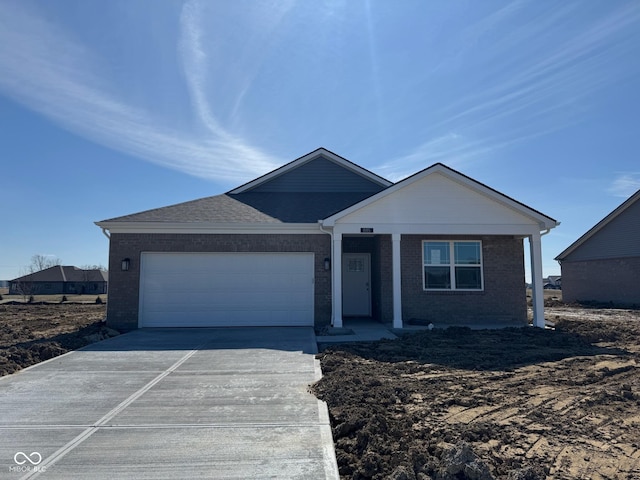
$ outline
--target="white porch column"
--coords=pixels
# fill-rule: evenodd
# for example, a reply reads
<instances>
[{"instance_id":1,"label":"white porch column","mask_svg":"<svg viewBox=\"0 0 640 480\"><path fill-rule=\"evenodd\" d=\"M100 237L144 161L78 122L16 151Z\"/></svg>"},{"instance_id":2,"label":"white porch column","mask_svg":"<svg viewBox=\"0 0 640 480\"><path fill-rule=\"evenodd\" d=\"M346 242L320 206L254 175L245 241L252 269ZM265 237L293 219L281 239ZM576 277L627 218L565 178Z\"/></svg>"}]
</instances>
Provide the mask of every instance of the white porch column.
<instances>
[{"instance_id":1,"label":"white porch column","mask_svg":"<svg viewBox=\"0 0 640 480\"><path fill-rule=\"evenodd\" d=\"M539 232L529 236L531 267L532 291L533 319L533 325L536 327L545 328L544 307L543 279L542 266L541 236Z\"/></svg>"},{"instance_id":2,"label":"white porch column","mask_svg":"<svg viewBox=\"0 0 640 480\"><path fill-rule=\"evenodd\" d=\"M338 328L342 328L343 324L342 311L342 234L334 231L332 249L332 326Z\"/></svg>"},{"instance_id":3,"label":"white porch column","mask_svg":"<svg viewBox=\"0 0 640 480\"><path fill-rule=\"evenodd\" d=\"M393 299L393 328L403 328L401 294L401 235L397 233L392 233L392 277L393 287L392 291Z\"/></svg>"}]
</instances>

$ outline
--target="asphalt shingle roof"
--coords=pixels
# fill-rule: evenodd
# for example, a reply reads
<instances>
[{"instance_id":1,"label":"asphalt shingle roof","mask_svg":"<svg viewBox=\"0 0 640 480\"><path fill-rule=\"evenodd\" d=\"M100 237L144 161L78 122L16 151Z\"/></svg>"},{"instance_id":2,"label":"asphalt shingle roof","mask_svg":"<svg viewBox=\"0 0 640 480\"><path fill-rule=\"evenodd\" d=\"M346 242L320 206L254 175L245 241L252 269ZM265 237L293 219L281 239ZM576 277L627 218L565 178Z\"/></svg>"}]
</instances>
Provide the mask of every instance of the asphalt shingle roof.
<instances>
[{"instance_id":1,"label":"asphalt shingle roof","mask_svg":"<svg viewBox=\"0 0 640 480\"><path fill-rule=\"evenodd\" d=\"M249 192L237 194L224 194L191 201L106 220L103 222L170 222L189 223L194 222L229 223L314 223L346 208L372 195L366 192L353 193L318 192L302 193L264 193Z\"/></svg>"},{"instance_id":2,"label":"asphalt shingle roof","mask_svg":"<svg viewBox=\"0 0 640 480\"><path fill-rule=\"evenodd\" d=\"M106 282L108 279L108 273L100 270L84 270L74 266L64 266L58 265L43 270L14 279L13 281L44 282Z\"/></svg>"}]
</instances>

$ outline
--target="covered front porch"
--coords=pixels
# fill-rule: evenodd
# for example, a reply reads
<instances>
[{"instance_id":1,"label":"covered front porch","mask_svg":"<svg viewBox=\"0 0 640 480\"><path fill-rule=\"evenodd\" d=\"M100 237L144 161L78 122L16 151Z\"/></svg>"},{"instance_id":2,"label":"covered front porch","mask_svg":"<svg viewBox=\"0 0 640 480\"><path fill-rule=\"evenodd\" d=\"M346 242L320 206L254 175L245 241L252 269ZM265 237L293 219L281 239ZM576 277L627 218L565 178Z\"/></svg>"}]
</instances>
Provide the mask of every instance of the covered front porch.
<instances>
[{"instance_id":1,"label":"covered front porch","mask_svg":"<svg viewBox=\"0 0 640 480\"><path fill-rule=\"evenodd\" d=\"M415 324L427 325L431 322L439 326L450 324L465 325L514 325L520 317L526 321L526 292L524 286L524 238L528 238L533 286L534 326L544 327L541 242L539 231L526 236L502 235L472 235L397 233L343 233L334 229L332 243L332 326L337 329L362 323L361 319L372 319L394 329L417 328ZM423 283L424 268L423 247L427 242L448 243L478 243L482 250L482 285L478 290L428 290ZM512 317L511 311L517 311Z\"/></svg>"},{"instance_id":2,"label":"covered front porch","mask_svg":"<svg viewBox=\"0 0 640 480\"><path fill-rule=\"evenodd\" d=\"M533 297L533 325L544 328L541 236L559 223L549 217L441 164L436 164L368 198L321 221L321 229L332 236L332 326L343 327L345 315L352 314L349 304L358 292L352 289L363 259L351 256L358 253L369 253L373 263L372 280L368 285L372 300L371 313L399 329L412 319L443 318L449 316L477 318L484 322L498 315L526 321L526 302L524 264L524 239L528 239ZM368 252L356 250L367 242L372 242Z\"/></svg>"}]
</instances>

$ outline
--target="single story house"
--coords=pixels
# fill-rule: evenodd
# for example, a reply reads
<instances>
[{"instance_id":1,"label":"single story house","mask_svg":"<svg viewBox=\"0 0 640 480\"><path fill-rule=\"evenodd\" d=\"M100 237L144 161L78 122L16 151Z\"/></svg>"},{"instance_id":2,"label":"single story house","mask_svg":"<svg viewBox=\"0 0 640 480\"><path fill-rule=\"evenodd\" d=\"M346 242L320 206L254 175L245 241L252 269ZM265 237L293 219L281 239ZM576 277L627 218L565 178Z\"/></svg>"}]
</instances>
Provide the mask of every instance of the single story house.
<instances>
[{"instance_id":1,"label":"single story house","mask_svg":"<svg viewBox=\"0 0 640 480\"><path fill-rule=\"evenodd\" d=\"M557 287L561 287L562 284L561 275L549 275L547 278L548 283L552 285ZM545 282L544 278L543 280L543 284Z\"/></svg>"},{"instance_id":2,"label":"single story house","mask_svg":"<svg viewBox=\"0 0 640 480\"><path fill-rule=\"evenodd\" d=\"M121 330L143 327L185 326L194 327L215 326L324 325L343 326L344 317L371 317L399 328L411 320L440 322L445 320L526 322L527 310L524 277L524 237L529 240L536 326L544 326L541 246L541 234L558 225L555 220L444 165L438 163L394 184L322 147L227 193L97 222L110 239L109 268L111 273L106 323Z\"/></svg>"},{"instance_id":3,"label":"single story house","mask_svg":"<svg viewBox=\"0 0 640 480\"><path fill-rule=\"evenodd\" d=\"M561 264L563 297L564 302L592 302L611 303L621 306L640 305L640 190L639 190L604 218L555 258Z\"/></svg>"},{"instance_id":4,"label":"single story house","mask_svg":"<svg viewBox=\"0 0 640 480\"><path fill-rule=\"evenodd\" d=\"M107 294L108 272L97 269L84 270L73 266L65 266L57 265L52 267L14 279L9 281L9 294L16 295L22 295L85 294Z\"/></svg>"}]
</instances>

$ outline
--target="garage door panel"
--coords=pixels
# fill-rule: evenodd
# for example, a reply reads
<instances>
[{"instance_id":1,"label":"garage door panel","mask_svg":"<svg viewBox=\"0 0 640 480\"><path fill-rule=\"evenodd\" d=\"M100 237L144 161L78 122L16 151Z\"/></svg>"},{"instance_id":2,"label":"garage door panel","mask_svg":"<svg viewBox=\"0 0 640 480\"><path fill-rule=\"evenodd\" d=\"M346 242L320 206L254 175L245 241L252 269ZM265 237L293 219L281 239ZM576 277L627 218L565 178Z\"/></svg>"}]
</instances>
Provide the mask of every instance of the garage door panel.
<instances>
[{"instance_id":1,"label":"garage door panel","mask_svg":"<svg viewBox=\"0 0 640 480\"><path fill-rule=\"evenodd\" d=\"M209 253L205 254L169 253L143 253L140 292L140 327L163 326L224 326L313 325L313 253Z\"/></svg>"},{"instance_id":2,"label":"garage door panel","mask_svg":"<svg viewBox=\"0 0 640 480\"><path fill-rule=\"evenodd\" d=\"M155 321L153 326L170 326L177 327L181 326L196 327L226 326L231 323L234 326L271 326L276 325L299 326L309 326L309 319L305 312L296 313L289 310L283 311L275 311L263 312L247 311L225 312L223 317L219 316L219 312L190 312L188 316L180 312L172 312L162 311L154 314Z\"/></svg>"},{"instance_id":3,"label":"garage door panel","mask_svg":"<svg viewBox=\"0 0 640 480\"><path fill-rule=\"evenodd\" d=\"M267 292L254 292L249 299L247 294L239 292L228 292L223 295L215 295L192 293L180 294L181 299L167 300L165 295L145 295L146 312L155 310L172 309L185 310L185 304L189 304L188 310L233 310L240 305L246 309L251 309L265 312L267 304L271 306L270 311L279 306L283 309L304 308L308 307L308 300L301 295Z\"/></svg>"},{"instance_id":4,"label":"garage door panel","mask_svg":"<svg viewBox=\"0 0 640 480\"><path fill-rule=\"evenodd\" d=\"M149 291L192 291L194 284L214 292L223 289L230 290L238 288L249 288L260 289L265 285L269 286L273 284L291 288L300 288L309 283L309 273L280 273L274 272L259 274L254 272L250 273L206 273L191 273L190 274L146 275L146 286Z\"/></svg>"}]
</instances>

